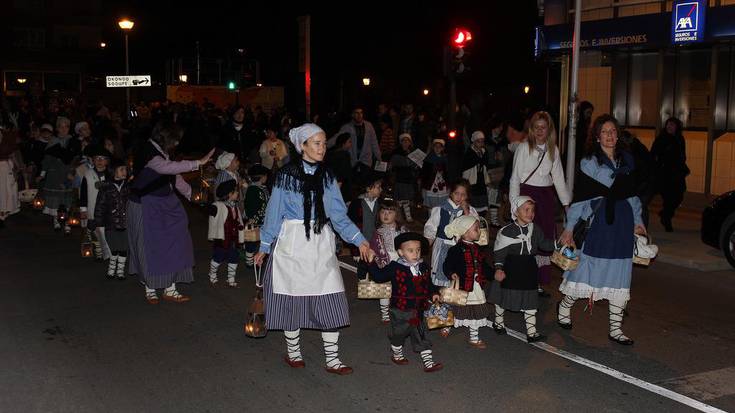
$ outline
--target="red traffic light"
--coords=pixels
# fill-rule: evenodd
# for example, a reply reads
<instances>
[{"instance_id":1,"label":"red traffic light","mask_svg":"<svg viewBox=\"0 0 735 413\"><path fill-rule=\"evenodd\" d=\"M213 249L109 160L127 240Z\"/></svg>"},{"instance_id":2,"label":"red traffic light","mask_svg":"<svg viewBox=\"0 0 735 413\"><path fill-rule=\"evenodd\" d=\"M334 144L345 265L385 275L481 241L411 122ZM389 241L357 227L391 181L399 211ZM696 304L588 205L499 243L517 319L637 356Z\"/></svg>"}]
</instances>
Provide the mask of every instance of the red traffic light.
<instances>
[{"instance_id":1,"label":"red traffic light","mask_svg":"<svg viewBox=\"0 0 735 413\"><path fill-rule=\"evenodd\" d=\"M449 130L448 136L451 140L452 139L456 138L457 134L456 131L452 130L450 132Z\"/></svg>"},{"instance_id":2,"label":"red traffic light","mask_svg":"<svg viewBox=\"0 0 735 413\"><path fill-rule=\"evenodd\" d=\"M472 40L472 34L468 30L461 28L456 28L452 41L453 45L460 48L464 47L468 41Z\"/></svg>"}]
</instances>

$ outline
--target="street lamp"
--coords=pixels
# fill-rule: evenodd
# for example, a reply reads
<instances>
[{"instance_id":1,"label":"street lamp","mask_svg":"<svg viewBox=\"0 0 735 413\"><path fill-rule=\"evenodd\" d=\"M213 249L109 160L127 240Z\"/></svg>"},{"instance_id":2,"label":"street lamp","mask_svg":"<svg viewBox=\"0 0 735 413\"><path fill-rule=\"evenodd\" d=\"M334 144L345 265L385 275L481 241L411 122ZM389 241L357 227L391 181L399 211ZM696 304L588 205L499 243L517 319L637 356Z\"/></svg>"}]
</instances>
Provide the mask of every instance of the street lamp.
<instances>
[{"instance_id":1,"label":"street lamp","mask_svg":"<svg viewBox=\"0 0 735 413\"><path fill-rule=\"evenodd\" d=\"M423 94L424 96L428 96L430 92L429 89L423 89Z\"/></svg>"},{"instance_id":2,"label":"street lamp","mask_svg":"<svg viewBox=\"0 0 735 413\"><path fill-rule=\"evenodd\" d=\"M179 81L182 83L187 83L188 80L188 76L185 74L180 74L179 77Z\"/></svg>"},{"instance_id":3,"label":"street lamp","mask_svg":"<svg viewBox=\"0 0 735 413\"><path fill-rule=\"evenodd\" d=\"M367 77L366 77L362 79L362 82L365 87L370 86L371 79Z\"/></svg>"},{"instance_id":4,"label":"street lamp","mask_svg":"<svg viewBox=\"0 0 735 413\"><path fill-rule=\"evenodd\" d=\"M99 45L101 49L105 49L107 45L106 44L105 42L100 42L100 44Z\"/></svg>"},{"instance_id":5,"label":"street lamp","mask_svg":"<svg viewBox=\"0 0 735 413\"><path fill-rule=\"evenodd\" d=\"M123 30L124 34L125 52L125 72L126 76L129 76L129 59L128 36L129 32L131 31L134 25L134 22L126 18L124 18L118 21L119 28ZM129 116L130 106L130 91L129 87L125 87L126 93L126 116Z\"/></svg>"},{"instance_id":6,"label":"street lamp","mask_svg":"<svg viewBox=\"0 0 735 413\"><path fill-rule=\"evenodd\" d=\"M19 84L25 84L27 82L27 78L23 78L21 77L16 79Z\"/></svg>"},{"instance_id":7,"label":"street lamp","mask_svg":"<svg viewBox=\"0 0 735 413\"><path fill-rule=\"evenodd\" d=\"M523 87L524 94L529 94L530 90L530 86L527 85Z\"/></svg>"}]
</instances>

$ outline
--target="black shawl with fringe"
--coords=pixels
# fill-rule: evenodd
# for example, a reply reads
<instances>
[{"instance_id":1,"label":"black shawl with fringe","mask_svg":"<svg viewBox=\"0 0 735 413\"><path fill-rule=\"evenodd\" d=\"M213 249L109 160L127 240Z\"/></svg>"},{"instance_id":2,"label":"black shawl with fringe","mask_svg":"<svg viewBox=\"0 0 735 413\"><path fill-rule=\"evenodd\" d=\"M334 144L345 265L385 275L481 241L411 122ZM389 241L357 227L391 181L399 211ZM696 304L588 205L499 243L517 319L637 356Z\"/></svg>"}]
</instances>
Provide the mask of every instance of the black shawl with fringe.
<instances>
[{"instance_id":1,"label":"black shawl with fringe","mask_svg":"<svg viewBox=\"0 0 735 413\"><path fill-rule=\"evenodd\" d=\"M323 162L317 163L317 169L313 175L307 174L304 170L303 162L308 162L298 157L297 159L282 167L279 171L275 181L274 186L284 190L291 191L302 194L303 198L303 208L305 232L307 240L310 240L311 224L311 212L313 204L316 215L313 230L315 234L321 233L321 230L328 220L325 211L323 199L324 190L334 179L334 174Z\"/></svg>"}]
</instances>

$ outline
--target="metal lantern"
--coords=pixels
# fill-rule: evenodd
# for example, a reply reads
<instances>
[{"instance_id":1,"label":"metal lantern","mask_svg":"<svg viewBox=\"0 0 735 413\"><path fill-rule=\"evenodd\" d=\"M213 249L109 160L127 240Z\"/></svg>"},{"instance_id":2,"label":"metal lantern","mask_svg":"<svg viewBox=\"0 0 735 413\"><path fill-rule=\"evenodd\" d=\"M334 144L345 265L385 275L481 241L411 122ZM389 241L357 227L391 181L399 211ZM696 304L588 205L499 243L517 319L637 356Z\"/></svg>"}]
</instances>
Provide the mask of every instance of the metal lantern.
<instances>
[{"instance_id":1,"label":"metal lantern","mask_svg":"<svg viewBox=\"0 0 735 413\"><path fill-rule=\"evenodd\" d=\"M244 331L247 336L253 338L261 338L266 336L267 332L264 309L263 291L260 271L262 270L262 266L255 265L254 271L255 269L256 287L256 295L249 307L246 320L244 326Z\"/></svg>"},{"instance_id":2,"label":"metal lantern","mask_svg":"<svg viewBox=\"0 0 735 413\"><path fill-rule=\"evenodd\" d=\"M67 220L69 216L66 208L64 205L60 205L57 210L57 219L58 221L63 223Z\"/></svg>"},{"instance_id":3,"label":"metal lantern","mask_svg":"<svg viewBox=\"0 0 735 413\"><path fill-rule=\"evenodd\" d=\"M248 337L257 338L261 338L266 336L267 332L265 321L263 294L262 288L257 288L256 292L256 296L249 308L249 309L244 327L244 332Z\"/></svg>"},{"instance_id":4,"label":"metal lantern","mask_svg":"<svg viewBox=\"0 0 735 413\"><path fill-rule=\"evenodd\" d=\"M75 209L69 213L69 218L67 224L70 226L80 226L81 222L80 216L79 212Z\"/></svg>"},{"instance_id":5,"label":"metal lantern","mask_svg":"<svg viewBox=\"0 0 735 413\"><path fill-rule=\"evenodd\" d=\"M35 198L33 199L32 204L33 208L37 210L42 210L44 207L45 203L44 199L39 195L41 194L37 194Z\"/></svg>"},{"instance_id":6,"label":"metal lantern","mask_svg":"<svg viewBox=\"0 0 735 413\"><path fill-rule=\"evenodd\" d=\"M93 245L92 243L88 241L84 241L81 245L81 256L84 258L91 258L93 255Z\"/></svg>"},{"instance_id":7,"label":"metal lantern","mask_svg":"<svg viewBox=\"0 0 735 413\"><path fill-rule=\"evenodd\" d=\"M207 204L209 200L209 184L204 176L204 172L203 168L200 168L200 176L198 185L192 193L192 201L202 206Z\"/></svg>"}]
</instances>

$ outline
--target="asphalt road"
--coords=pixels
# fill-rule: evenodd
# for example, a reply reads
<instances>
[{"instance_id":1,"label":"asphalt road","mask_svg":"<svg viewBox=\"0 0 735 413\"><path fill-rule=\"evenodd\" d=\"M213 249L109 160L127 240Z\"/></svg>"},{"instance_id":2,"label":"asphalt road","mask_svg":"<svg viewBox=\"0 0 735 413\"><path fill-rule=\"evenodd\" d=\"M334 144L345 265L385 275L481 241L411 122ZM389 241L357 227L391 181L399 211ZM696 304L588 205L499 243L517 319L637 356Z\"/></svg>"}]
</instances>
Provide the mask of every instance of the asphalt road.
<instances>
[{"instance_id":1,"label":"asphalt road","mask_svg":"<svg viewBox=\"0 0 735 413\"><path fill-rule=\"evenodd\" d=\"M293 371L281 360L286 349L281 332L270 332L265 339L248 339L241 330L247 306L253 295L253 271L240 269L239 280L248 287L239 290L211 289L206 281L211 246L206 242L205 216L193 208L190 217L197 261L196 282L180 289L194 298L190 303L150 305L145 302L142 287L133 277L123 282L105 280L106 265L79 257L80 230L68 237L52 232L46 218L28 209L11 218L0 234L0 412L164 412L285 411L293 408L308 412L382 412L489 411L530 412L585 411L608 412L673 412L696 411L692 407L529 345L510 336L497 336L487 328L480 332L489 347L482 351L467 346L467 330L454 330L447 340L432 331L435 359L446 365L442 372L427 374L421 370L418 356L411 353L409 366L390 364L385 328L379 322L377 302L357 300L354 275L343 269L350 305L352 325L341 332L341 359L355 368L354 375L342 377L326 374L319 332L302 333L302 350L308 367ZM650 269L635 269L631 297L624 329L637 343L632 347L623 347L607 341L607 306L601 302L585 313L581 302L573 309L574 329L568 332L555 327L555 304L560 295L542 301L539 318L552 346L725 411L735 411L735 271L704 273L655 262ZM505 316L509 327L523 332L521 314ZM559 286L560 274L556 273L552 286Z\"/></svg>"}]
</instances>

